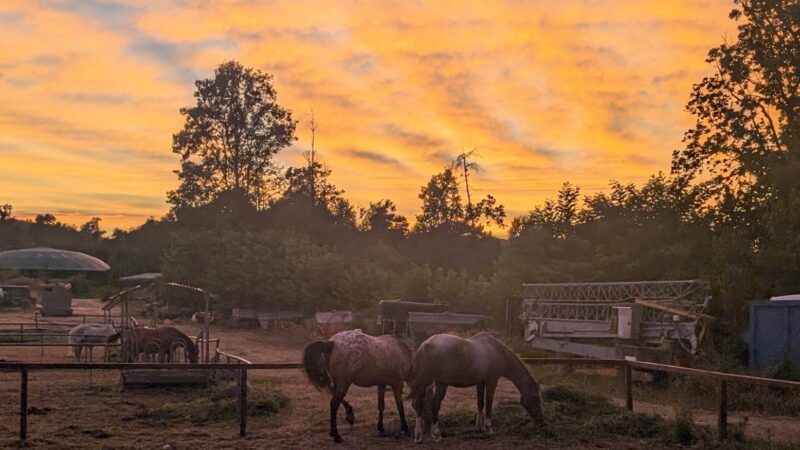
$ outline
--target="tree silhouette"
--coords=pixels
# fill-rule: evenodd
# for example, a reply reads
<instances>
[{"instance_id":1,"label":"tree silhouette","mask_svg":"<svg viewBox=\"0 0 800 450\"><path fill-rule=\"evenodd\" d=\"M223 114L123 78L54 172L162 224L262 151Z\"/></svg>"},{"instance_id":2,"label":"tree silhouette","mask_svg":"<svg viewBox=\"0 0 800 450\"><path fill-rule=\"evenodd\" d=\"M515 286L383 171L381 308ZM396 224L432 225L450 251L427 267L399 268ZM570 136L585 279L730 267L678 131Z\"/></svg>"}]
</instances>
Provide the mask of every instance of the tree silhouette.
<instances>
[{"instance_id":1,"label":"tree silhouette","mask_svg":"<svg viewBox=\"0 0 800 450\"><path fill-rule=\"evenodd\" d=\"M442 172L431 177L427 185L422 188L418 197L422 200L422 213L416 216L415 232L427 233L439 230L464 235L482 235L485 226L494 223L499 226L504 226L505 210L503 204L498 204L493 196L489 195L476 204L463 205L457 179L451 166L445 168ZM483 218L485 223L480 223Z\"/></svg>"},{"instance_id":2,"label":"tree silhouette","mask_svg":"<svg viewBox=\"0 0 800 450\"><path fill-rule=\"evenodd\" d=\"M408 221L404 216L397 214L397 209L395 204L389 199L382 199L377 202L371 203L367 209L361 209L360 216L360 228L364 231L371 232L381 236L396 236L403 237L408 231Z\"/></svg>"},{"instance_id":3,"label":"tree silhouette","mask_svg":"<svg viewBox=\"0 0 800 450\"><path fill-rule=\"evenodd\" d=\"M528 229L546 229L554 238L563 238L570 234L578 219L579 214L578 201L581 189L565 181L560 189L556 201L546 200L542 206L537 206L526 215L514 218L509 231L509 237L514 238L518 237Z\"/></svg>"},{"instance_id":4,"label":"tree silhouette","mask_svg":"<svg viewBox=\"0 0 800 450\"><path fill-rule=\"evenodd\" d=\"M79 230L81 233L95 240L100 240L105 233L102 229L101 231L99 224L102 219L98 217L94 217L82 225Z\"/></svg>"},{"instance_id":5,"label":"tree silhouette","mask_svg":"<svg viewBox=\"0 0 800 450\"><path fill-rule=\"evenodd\" d=\"M3 221L10 220L13 208L11 204L2 204L4 205L0 205L0 221Z\"/></svg>"},{"instance_id":6,"label":"tree silhouette","mask_svg":"<svg viewBox=\"0 0 800 450\"><path fill-rule=\"evenodd\" d=\"M49 213L43 214L37 214L34 221L36 224L45 225L55 225L57 222L56 218L53 214Z\"/></svg>"},{"instance_id":7,"label":"tree silhouette","mask_svg":"<svg viewBox=\"0 0 800 450\"><path fill-rule=\"evenodd\" d=\"M274 159L276 153L293 143L296 124L290 112L277 104L271 76L258 70L247 68L234 61L221 64L215 71L215 77L196 81L196 105L179 110L185 119L183 129L173 136L173 152L181 156L181 168L175 171L181 183L177 190L168 193L168 201L174 208L193 207L208 203L221 191L240 190L246 193L257 207L264 207L274 188L274 181L279 175Z\"/></svg>"},{"instance_id":8,"label":"tree silhouette","mask_svg":"<svg viewBox=\"0 0 800 450\"><path fill-rule=\"evenodd\" d=\"M673 153L672 169L675 174L690 179L698 179L704 174L702 184L716 201L724 201L724 196L737 196L744 223L753 220L748 211L756 207L778 187L797 187L797 174L800 167L800 45L800 2L789 1L735 0L736 8L729 14L732 19L742 21L738 28L738 39L733 45L726 42L710 51L706 61L714 66L716 72L695 85L687 108L696 118L696 124L683 136L686 147Z\"/></svg>"}]
</instances>

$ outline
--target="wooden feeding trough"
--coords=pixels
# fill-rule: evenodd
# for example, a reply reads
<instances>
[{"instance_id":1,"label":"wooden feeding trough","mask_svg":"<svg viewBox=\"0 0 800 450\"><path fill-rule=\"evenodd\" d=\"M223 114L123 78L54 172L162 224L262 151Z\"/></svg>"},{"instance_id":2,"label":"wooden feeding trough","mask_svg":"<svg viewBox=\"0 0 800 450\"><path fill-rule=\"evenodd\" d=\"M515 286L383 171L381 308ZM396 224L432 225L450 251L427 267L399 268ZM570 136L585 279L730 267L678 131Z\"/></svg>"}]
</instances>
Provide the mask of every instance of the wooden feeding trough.
<instances>
[{"instance_id":1,"label":"wooden feeding trough","mask_svg":"<svg viewBox=\"0 0 800 450\"><path fill-rule=\"evenodd\" d=\"M127 389L160 386L205 386L209 384L212 372L200 369L192 369L191 365L187 363L188 368L179 370L169 370L154 368L138 369L121 369L122 386ZM161 342L152 341L145 344L140 354L136 355L133 362L165 362L157 360L161 349ZM168 350L170 361L181 362L188 362L186 349L184 345L174 345Z\"/></svg>"}]
</instances>

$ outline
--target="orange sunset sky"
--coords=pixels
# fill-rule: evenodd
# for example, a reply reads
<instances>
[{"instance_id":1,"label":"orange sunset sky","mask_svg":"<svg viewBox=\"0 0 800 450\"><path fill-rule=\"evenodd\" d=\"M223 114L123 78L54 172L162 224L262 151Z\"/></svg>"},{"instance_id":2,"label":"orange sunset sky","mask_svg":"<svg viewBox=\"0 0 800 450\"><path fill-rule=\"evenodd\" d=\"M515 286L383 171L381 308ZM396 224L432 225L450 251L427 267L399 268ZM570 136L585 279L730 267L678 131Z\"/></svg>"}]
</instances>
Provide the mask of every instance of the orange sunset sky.
<instances>
[{"instance_id":1,"label":"orange sunset sky","mask_svg":"<svg viewBox=\"0 0 800 450\"><path fill-rule=\"evenodd\" d=\"M644 1L522 1L457 3L412 1L400 2L198 1L3 0L0 4L0 204L11 203L18 218L51 211L62 221L75 224L100 215L104 229L128 228L166 213L165 192L177 186L178 157L171 153L171 137L183 124L178 108L191 105L195 79L209 77L219 63L231 58L273 74L280 104L292 110L299 121L297 144L277 157L284 166L298 165L310 141L308 123L312 106L319 125L316 143L323 161L333 171L332 180L357 207L389 197L411 218L419 209L418 189L462 149L480 148L482 172L474 181L479 194L493 193L513 218L555 194L562 181L572 181L587 193L606 189L609 179L639 183L658 170L668 171L670 157L693 118L683 110L693 84L712 70L703 62L709 48L735 38L736 25L727 18L732 2L712 0Z\"/></svg>"}]
</instances>

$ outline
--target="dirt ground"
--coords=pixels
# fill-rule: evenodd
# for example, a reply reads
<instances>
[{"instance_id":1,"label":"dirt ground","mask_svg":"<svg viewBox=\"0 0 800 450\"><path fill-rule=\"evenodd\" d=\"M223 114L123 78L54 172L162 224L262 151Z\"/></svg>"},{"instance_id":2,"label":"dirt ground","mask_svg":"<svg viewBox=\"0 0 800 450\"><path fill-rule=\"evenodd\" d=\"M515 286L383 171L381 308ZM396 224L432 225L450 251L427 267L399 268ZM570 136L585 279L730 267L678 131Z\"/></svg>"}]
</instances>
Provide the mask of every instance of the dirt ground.
<instances>
[{"instance_id":1,"label":"dirt ground","mask_svg":"<svg viewBox=\"0 0 800 450\"><path fill-rule=\"evenodd\" d=\"M250 379L267 378L270 386L286 394L292 400L289 408L272 417L251 419L247 438L239 439L236 419L204 426L187 422L151 425L138 419L142 411L151 410L166 402L184 402L197 393L190 388L163 390L121 390L119 373L114 371L52 371L31 373L29 384L29 439L26 446L54 448L314 448L405 448L414 445L413 439L399 434L399 421L391 396L387 395L386 420L388 437L378 438L375 434L376 408L375 389L352 387L347 397L357 413L355 426L346 425L340 413L340 432L346 442L335 446L328 435L328 402L326 396L312 388L299 370L262 371L249 371ZM301 350L310 338L302 331L276 336L257 330L231 329L217 326L212 328L213 337L221 337L221 350L241 356L253 362L292 362L300 360ZM488 436L475 432L449 433L443 428L444 439L438 443L427 442L415 448L613 448L617 449L670 448L666 444L630 438L572 444L556 441L531 442L500 435ZM0 447L18 446L19 373L0 373ZM788 418L766 418L749 415L747 431L764 438L800 443L800 420ZM67 350L63 348L17 348L0 346L0 359L35 361L68 361ZM450 389L443 405L442 414L476 410L474 389ZM494 402L518 403L518 393L508 381L502 379ZM639 402L635 407L642 412L671 416L673 408ZM31 320L31 313L0 312L0 322ZM694 418L700 423L716 424L716 415L698 410ZM196 325L186 322L174 324L191 335L196 333ZM89 311L96 307L96 302L79 302L78 311ZM406 401L407 416L412 424L414 415L410 402ZM742 419L743 414L732 414L731 422Z\"/></svg>"}]
</instances>

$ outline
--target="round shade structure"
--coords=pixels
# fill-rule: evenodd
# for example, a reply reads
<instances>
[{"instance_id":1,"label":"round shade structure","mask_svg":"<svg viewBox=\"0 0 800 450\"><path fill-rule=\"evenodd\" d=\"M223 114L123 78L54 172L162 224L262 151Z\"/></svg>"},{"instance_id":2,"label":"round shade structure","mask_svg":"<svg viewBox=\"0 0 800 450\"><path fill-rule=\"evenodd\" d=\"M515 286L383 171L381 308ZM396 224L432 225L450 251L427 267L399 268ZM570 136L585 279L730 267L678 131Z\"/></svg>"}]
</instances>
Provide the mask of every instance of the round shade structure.
<instances>
[{"instance_id":1,"label":"round shade structure","mask_svg":"<svg viewBox=\"0 0 800 450\"><path fill-rule=\"evenodd\" d=\"M0 252L0 269L19 270L62 271L75 271L102 272L111 269L108 264L99 259L84 253L43 247L13 250Z\"/></svg>"}]
</instances>

